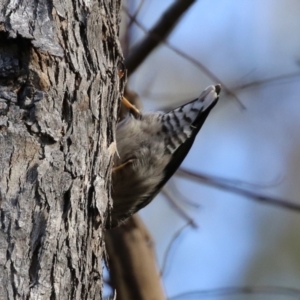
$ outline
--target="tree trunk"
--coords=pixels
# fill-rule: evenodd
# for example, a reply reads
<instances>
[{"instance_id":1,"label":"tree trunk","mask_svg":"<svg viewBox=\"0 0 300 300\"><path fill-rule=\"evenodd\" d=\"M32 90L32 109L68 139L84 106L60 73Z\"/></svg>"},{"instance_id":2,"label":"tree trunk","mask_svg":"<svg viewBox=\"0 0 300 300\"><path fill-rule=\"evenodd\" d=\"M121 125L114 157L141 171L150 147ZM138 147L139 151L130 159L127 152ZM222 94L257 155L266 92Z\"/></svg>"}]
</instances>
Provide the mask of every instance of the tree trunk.
<instances>
[{"instance_id":1,"label":"tree trunk","mask_svg":"<svg viewBox=\"0 0 300 300\"><path fill-rule=\"evenodd\" d=\"M27 0L2 0L0 6L0 210L0 299L101 299L102 276L103 232L109 199L111 161L115 151L114 135L117 105L123 90L124 82L118 75L118 66L122 65L123 59L118 40L120 1L110 0L73 1Z\"/></svg>"}]
</instances>

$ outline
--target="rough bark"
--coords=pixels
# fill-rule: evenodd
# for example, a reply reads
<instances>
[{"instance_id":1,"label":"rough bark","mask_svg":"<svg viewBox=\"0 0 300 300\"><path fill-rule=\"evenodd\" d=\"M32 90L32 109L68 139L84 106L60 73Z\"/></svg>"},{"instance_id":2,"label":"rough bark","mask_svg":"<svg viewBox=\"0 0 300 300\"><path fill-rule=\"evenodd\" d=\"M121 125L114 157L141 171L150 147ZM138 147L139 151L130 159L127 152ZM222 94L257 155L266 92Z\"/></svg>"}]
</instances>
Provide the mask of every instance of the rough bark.
<instances>
[{"instance_id":1,"label":"rough bark","mask_svg":"<svg viewBox=\"0 0 300 300\"><path fill-rule=\"evenodd\" d=\"M114 135L117 102L123 89L123 84L118 75L118 66L123 60L118 41L120 1L112 0L95 1L2 0L0 4L0 222L0 299L101 299L102 275L103 231L105 215L109 202L110 171L112 158L115 150Z\"/></svg>"}]
</instances>

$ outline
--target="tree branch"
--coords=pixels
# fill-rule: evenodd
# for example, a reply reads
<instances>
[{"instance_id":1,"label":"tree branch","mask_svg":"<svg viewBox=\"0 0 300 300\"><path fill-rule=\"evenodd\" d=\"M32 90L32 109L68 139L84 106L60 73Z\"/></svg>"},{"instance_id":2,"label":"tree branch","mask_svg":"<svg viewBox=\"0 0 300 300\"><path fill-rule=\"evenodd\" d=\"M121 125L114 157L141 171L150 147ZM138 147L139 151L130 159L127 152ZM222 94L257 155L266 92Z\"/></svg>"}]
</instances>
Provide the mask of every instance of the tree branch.
<instances>
[{"instance_id":1,"label":"tree branch","mask_svg":"<svg viewBox=\"0 0 300 300\"><path fill-rule=\"evenodd\" d=\"M118 300L129 300L133 299L146 300L151 299L162 300L166 299L162 287L160 280L160 275L156 265L155 253L153 247L154 243L152 238L142 221L137 215L133 215L126 223L121 226L106 232L105 237L107 251L109 258L109 265L112 285L117 289Z\"/></svg>"},{"instance_id":2,"label":"tree branch","mask_svg":"<svg viewBox=\"0 0 300 300\"><path fill-rule=\"evenodd\" d=\"M126 58L125 63L128 73L129 77L136 69L148 56L161 42L161 41L165 40L172 30L183 14L196 0L177 0L164 12L159 20L149 32L148 34L138 45L134 46L127 58Z\"/></svg>"},{"instance_id":3,"label":"tree branch","mask_svg":"<svg viewBox=\"0 0 300 300\"><path fill-rule=\"evenodd\" d=\"M288 201L283 199L279 199L267 196L254 192L223 182L216 178L202 174L197 173L183 168L180 168L176 173L176 175L186 178L212 186L238 194L245 196L259 202L261 202L297 212L300 212L300 205Z\"/></svg>"}]
</instances>

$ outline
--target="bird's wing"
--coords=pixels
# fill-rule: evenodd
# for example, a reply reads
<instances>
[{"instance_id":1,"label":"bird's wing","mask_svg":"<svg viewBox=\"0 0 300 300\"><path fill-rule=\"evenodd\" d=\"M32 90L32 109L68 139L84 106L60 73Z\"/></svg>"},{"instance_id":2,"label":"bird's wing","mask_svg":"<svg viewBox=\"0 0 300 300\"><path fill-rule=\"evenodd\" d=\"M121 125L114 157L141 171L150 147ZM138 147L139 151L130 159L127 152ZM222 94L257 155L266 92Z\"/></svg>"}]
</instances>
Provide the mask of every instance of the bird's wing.
<instances>
[{"instance_id":1,"label":"bird's wing","mask_svg":"<svg viewBox=\"0 0 300 300\"><path fill-rule=\"evenodd\" d=\"M195 138L213 107L215 106L219 98L219 94L221 89L220 85L210 86L200 94L198 98L165 114L162 119L163 127L166 137L166 151L171 153L171 158L164 170L164 176L162 181L156 186L151 195L142 201L140 205L137 209L140 209L145 206L158 194L161 189L177 170L188 153L195 139Z\"/></svg>"}]
</instances>

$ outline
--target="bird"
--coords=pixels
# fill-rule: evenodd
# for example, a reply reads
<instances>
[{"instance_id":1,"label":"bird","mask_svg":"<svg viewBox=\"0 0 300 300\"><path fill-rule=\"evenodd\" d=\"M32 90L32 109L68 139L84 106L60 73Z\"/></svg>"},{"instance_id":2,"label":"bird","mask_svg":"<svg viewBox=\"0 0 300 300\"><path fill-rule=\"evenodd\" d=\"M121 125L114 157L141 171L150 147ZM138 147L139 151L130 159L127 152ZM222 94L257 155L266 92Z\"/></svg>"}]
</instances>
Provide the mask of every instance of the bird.
<instances>
[{"instance_id":1,"label":"bird","mask_svg":"<svg viewBox=\"0 0 300 300\"><path fill-rule=\"evenodd\" d=\"M181 106L168 112L151 112L143 114L138 110L133 107L123 99L123 103L128 106L134 112L129 114L117 124L116 131L116 144L117 150L113 160L111 197L113 203L105 226L109 229L122 225L132 215L150 203L176 171L188 153L198 133L210 112L218 101L221 88L221 84L209 86L202 92L198 98Z\"/></svg>"}]
</instances>

